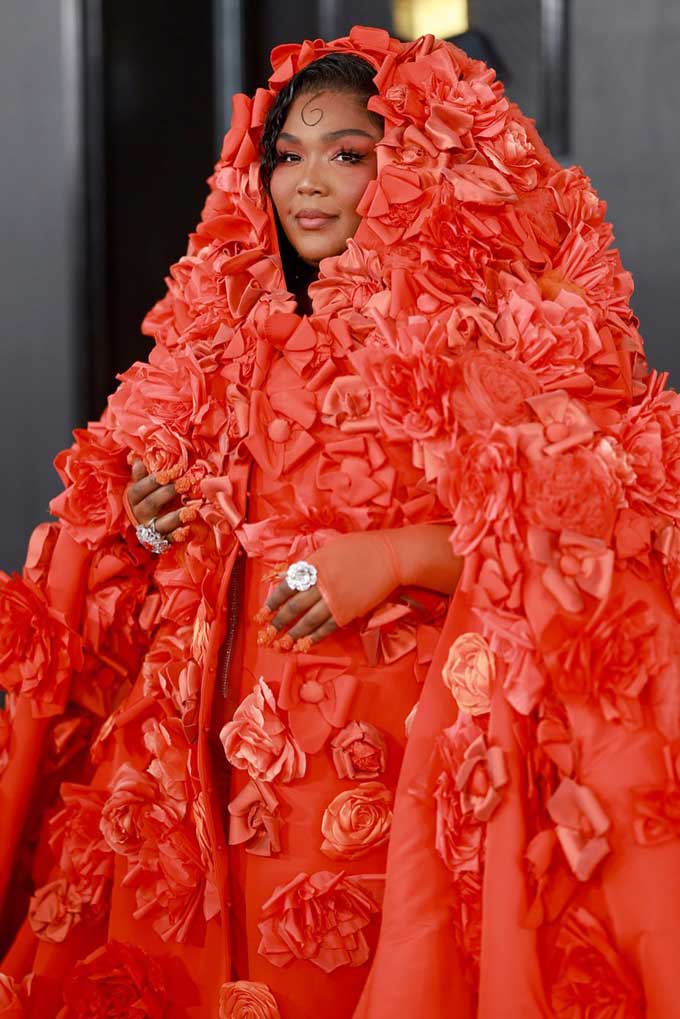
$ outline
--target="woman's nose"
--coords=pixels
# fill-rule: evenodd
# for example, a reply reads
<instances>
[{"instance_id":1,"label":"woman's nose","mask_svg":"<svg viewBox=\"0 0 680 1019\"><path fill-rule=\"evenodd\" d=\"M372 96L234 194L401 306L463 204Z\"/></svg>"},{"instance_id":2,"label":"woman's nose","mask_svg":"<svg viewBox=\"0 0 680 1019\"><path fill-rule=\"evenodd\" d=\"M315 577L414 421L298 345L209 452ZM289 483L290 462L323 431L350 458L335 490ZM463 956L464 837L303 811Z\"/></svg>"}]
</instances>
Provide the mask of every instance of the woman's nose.
<instances>
[{"instance_id":1,"label":"woman's nose","mask_svg":"<svg viewBox=\"0 0 680 1019\"><path fill-rule=\"evenodd\" d=\"M326 192L327 188L322 175L317 167L313 166L311 162L307 162L304 166L297 183L297 190L299 194L309 195L312 194L321 194Z\"/></svg>"}]
</instances>

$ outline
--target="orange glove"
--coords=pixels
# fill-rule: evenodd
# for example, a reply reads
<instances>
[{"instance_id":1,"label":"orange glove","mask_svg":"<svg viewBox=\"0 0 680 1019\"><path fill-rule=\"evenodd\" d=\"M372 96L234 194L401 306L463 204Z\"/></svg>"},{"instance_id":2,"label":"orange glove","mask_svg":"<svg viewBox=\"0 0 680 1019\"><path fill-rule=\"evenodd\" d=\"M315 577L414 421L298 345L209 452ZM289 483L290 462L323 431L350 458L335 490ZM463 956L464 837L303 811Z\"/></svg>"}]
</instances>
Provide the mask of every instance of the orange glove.
<instances>
[{"instance_id":1,"label":"orange glove","mask_svg":"<svg viewBox=\"0 0 680 1019\"><path fill-rule=\"evenodd\" d=\"M270 643L282 629L292 625L291 631L278 642L282 649L290 648L294 641L307 638L302 650L376 607L401 585L415 585L446 593L454 591L462 566L462 560L455 556L448 541L449 529L446 525L423 524L390 530L356 532L338 536L306 558L317 570L317 583L306 592L294 592L284 579L267 599L266 609L276 613L261 637L261 643Z\"/></svg>"}]
</instances>

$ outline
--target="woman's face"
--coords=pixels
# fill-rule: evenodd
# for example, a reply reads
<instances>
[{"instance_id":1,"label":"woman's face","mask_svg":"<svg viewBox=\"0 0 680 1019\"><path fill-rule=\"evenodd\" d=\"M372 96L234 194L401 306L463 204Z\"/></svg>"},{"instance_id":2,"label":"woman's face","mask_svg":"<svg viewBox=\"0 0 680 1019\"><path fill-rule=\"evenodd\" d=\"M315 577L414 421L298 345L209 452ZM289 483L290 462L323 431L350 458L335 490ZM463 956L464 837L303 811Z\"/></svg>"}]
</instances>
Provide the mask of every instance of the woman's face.
<instances>
[{"instance_id":1,"label":"woman's face","mask_svg":"<svg viewBox=\"0 0 680 1019\"><path fill-rule=\"evenodd\" d=\"M377 168L375 146L382 136L381 131L370 118L361 100L349 93L324 91L316 94L301 94L294 99L276 142L277 163L271 179L270 192L282 227L288 239L303 260L310 265L317 265L321 259L341 253L361 222L356 209L368 183L376 177Z\"/></svg>"}]
</instances>

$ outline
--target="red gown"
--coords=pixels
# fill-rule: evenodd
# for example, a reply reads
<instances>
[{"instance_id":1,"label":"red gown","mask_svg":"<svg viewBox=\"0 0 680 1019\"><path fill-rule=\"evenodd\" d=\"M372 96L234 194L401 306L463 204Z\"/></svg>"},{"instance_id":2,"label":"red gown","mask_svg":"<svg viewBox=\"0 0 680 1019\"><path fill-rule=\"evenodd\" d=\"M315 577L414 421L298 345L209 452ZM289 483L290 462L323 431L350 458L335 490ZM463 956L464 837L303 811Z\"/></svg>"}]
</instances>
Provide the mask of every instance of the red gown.
<instances>
[{"instance_id":1,"label":"red gown","mask_svg":"<svg viewBox=\"0 0 680 1019\"><path fill-rule=\"evenodd\" d=\"M680 1013L676 953L680 900L679 487L680 398L647 368L629 301L632 286L611 243L602 205L579 170L558 167L487 68L429 37L404 45L378 30L356 28L348 39L276 49L270 89L234 100L234 116L200 224L144 327L157 341L148 363L132 366L106 410L55 462L66 487L51 506L59 521L36 530L22 577L1 577L0 662L9 699L0 719L3 915L0 1017L289 1019L322 1015L338 1019L558 1017L569 1019L671 1019ZM363 221L345 253L322 264L309 317L299 317L283 280L271 214L258 180L258 137L272 96L302 65L337 49L372 61L380 94L370 104L386 121L377 174L358 208ZM262 646L253 617L277 571L340 533L446 520L464 572L450 605L428 591L402 590L304 655ZM157 560L138 545L122 504L132 453L160 478L175 479L187 511L187 539Z\"/></svg>"}]
</instances>

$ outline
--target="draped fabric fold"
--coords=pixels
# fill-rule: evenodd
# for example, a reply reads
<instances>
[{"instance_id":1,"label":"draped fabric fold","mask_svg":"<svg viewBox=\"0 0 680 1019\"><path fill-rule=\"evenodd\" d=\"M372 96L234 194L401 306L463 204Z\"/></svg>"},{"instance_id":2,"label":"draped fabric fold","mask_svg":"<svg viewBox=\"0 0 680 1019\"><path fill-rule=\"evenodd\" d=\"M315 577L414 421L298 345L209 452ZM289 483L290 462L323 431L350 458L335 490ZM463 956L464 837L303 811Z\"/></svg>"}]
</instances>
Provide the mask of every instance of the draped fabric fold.
<instances>
[{"instance_id":1,"label":"draped fabric fold","mask_svg":"<svg viewBox=\"0 0 680 1019\"><path fill-rule=\"evenodd\" d=\"M232 119L199 224L142 329L155 341L148 359L125 372L100 421L91 423L54 462L65 489L51 502L56 521L36 529L21 576L0 575L0 668L7 701L0 715L0 876L4 889L0 1016L71 1019L102 1017L328 1019L563 1017L567 1019L680 1018L677 915L680 909L680 630L680 397L647 367L624 271L601 203L581 169L559 167L488 67L430 36L402 44L381 30L357 26L347 38L277 47L268 88L234 98ZM359 204L360 226L343 254L323 260L304 316L285 284L271 204L260 182L259 145L266 112L292 75L326 53L355 53L374 67L378 91L368 108L385 119L377 172ZM445 521L465 569L451 603L407 587L305 654L266 645L252 619L286 562L305 557L339 534ZM191 523L168 553L156 558L138 545L123 495L135 457L162 482L174 481Z\"/></svg>"}]
</instances>

